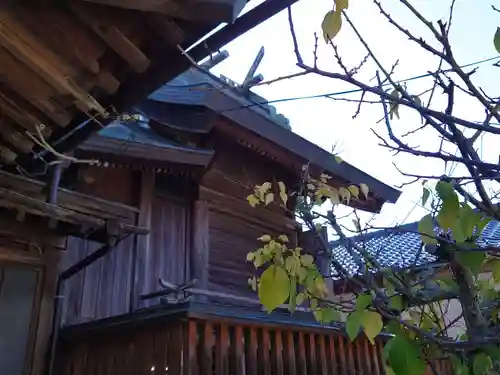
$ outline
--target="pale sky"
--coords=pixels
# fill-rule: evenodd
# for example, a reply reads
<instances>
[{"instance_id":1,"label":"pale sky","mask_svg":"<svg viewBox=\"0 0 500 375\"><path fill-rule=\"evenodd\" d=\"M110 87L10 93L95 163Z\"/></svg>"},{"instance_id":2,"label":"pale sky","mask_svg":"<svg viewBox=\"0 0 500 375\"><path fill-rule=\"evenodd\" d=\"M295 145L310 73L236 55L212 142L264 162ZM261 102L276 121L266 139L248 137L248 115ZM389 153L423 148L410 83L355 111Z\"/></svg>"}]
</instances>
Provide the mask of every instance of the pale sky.
<instances>
[{"instance_id":1,"label":"pale sky","mask_svg":"<svg viewBox=\"0 0 500 375\"><path fill-rule=\"evenodd\" d=\"M363 104L361 114L353 120L357 104L323 98L303 100L292 100L275 103L277 110L289 118L294 132L330 151L334 144L344 160L384 182L393 186L408 180L393 167L393 161L405 172L436 175L444 174L444 164L438 161L409 156L392 156L388 150L380 147L370 128L387 138L384 122L379 122L383 115L381 104ZM257 72L269 80L297 71L286 10L222 48L229 51L230 57L211 71L216 74L222 74L238 82L242 81L260 47L265 46L265 56ZM406 38L383 18L371 0L351 0L348 14L377 56L389 69L396 60L400 61L393 78L400 80L420 75L437 68L438 61ZM495 30L500 24L500 14L492 11L491 4L500 5L500 0L456 0L454 17L451 29L452 46L457 60L461 65L496 56L492 41ZM276 100L349 90L355 87L320 76L309 75L254 88L255 92L270 100ZM311 63L315 31L321 36L320 26L324 15L333 6L333 0L300 0L293 8L295 27L304 59ZM418 184L403 188L403 192L397 204L387 204L373 224L379 226L387 226L419 220L427 211L414 203L420 201L422 186ZM356 66L366 53L345 21L341 31L335 40L345 63L350 67ZM438 45L421 24L395 0L382 0L383 5L395 19L433 45ZM432 21L447 19L450 0L415 0L411 3ZM498 68L491 67L492 62L480 65L479 72L474 75L474 82L493 95L500 95L494 89L498 84ZM469 99L460 94L455 101L456 115L475 121L483 120L483 111ZM393 129L400 134L419 126L421 120L408 110L400 109L401 119L393 122ZM319 65L323 70L336 71L340 70L330 48L320 38ZM436 133L432 130L420 132L407 140L428 150L439 141ZM493 136L485 136L475 145L482 148L483 156L496 162L499 150L491 144ZM411 93L418 94L433 86L430 77L409 82L407 87ZM357 78L365 81L374 77L375 67L371 62ZM433 108L444 109L445 105L438 89L433 102ZM464 175L463 169L454 167L454 175ZM342 97L353 99L360 98L358 93ZM249 4L254 7L263 0L255 0ZM366 95L365 100L377 99Z\"/></svg>"}]
</instances>

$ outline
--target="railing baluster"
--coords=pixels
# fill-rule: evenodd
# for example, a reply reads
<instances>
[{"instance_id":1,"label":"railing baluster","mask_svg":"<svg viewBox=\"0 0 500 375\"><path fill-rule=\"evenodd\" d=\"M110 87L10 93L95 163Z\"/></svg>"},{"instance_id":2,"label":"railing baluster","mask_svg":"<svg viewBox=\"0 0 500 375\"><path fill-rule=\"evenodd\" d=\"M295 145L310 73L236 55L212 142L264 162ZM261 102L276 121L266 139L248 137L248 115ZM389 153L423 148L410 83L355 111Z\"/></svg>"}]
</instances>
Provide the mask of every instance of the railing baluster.
<instances>
[{"instance_id":1,"label":"railing baluster","mask_svg":"<svg viewBox=\"0 0 500 375\"><path fill-rule=\"evenodd\" d=\"M307 375L307 367L306 356L307 358L304 333L303 332L299 332L298 337L298 373L301 375Z\"/></svg>"},{"instance_id":2,"label":"railing baluster","mask_svg":"<svg viewBox=\"0 0 500 375\"><path fill-rule=\"evenodd\" d=\"M261 339L259 343L259 362L262 367L260 371L259 370L259 375L271 375L270 352L270 338L268 329L266 327L261 330Z\"/></svg>"},{"instance_id":3,"label":"railing baluster","mask_svg":"<svg viewBox=\"0 0 500 375\"><path fill-rule=\"evenodd\" d=\"M283 347L282 332L280 331L276 331L275 334L275 340L273 354L275 363L276 375L283 375L284 373L283 360Z\"/></svg>"},{"instance_id":4,"label":"railing baluster","mask_svg":"<svg viewBox=\"0 0 500 375\"><path fill-rule=\"evenodd\" d=\"M328 375L329 372L327 360L327 353L325 339L325 335L320 335L318 338L319 355L320 361L320 372L318 372L322 375Z\"/></svg>"},{"instance_id":5,"label":"railing baluster","mask_svg":"<svg viewBox=\"0 0 500 375\"><path fill-rule=\"evenodd\" d=\"M286 373L289 375L297 375L296 354L295 350L296 348L294 334L290 329L286 334L286 346L284 358L284 363L287 369Z\"/></svg>"},{"instance_id":6,"label":"railing baluster","mask_svg":"<svg viewBox=\"0 0 500 375\"><path fill-rule=\"evenodd\" d=\"M234 346L234 362L236 366L236 371L234 375L238 374L239 375L246 375L245 368L245 355L244 346L243 327L236 325L234 332L234 343L231 345Z\"/></svg>"},{"instance_id":7,"label":"railing baluster","mask_svg":"<svg viewBox=\"0 0 500 375\"><path fill-rule=\"evenodd\" d=\"M308 336L308 347L309 371L308 375L317 375L318 371L317 370L316 347L315 334L311 333Z\"/></svg>"},{"instance_id":8,"label":"railing baluster","mask_svg":"<svg viewBox=\"0 0 500 375\"><path fill-rule=\"evenodd\" d=\"M258 357L257 353L258 349L258 344L257 329L254 327L250 327L247 339L246 351L246 363L247 375L258 375Z\"/></svg>"}]
</instances>

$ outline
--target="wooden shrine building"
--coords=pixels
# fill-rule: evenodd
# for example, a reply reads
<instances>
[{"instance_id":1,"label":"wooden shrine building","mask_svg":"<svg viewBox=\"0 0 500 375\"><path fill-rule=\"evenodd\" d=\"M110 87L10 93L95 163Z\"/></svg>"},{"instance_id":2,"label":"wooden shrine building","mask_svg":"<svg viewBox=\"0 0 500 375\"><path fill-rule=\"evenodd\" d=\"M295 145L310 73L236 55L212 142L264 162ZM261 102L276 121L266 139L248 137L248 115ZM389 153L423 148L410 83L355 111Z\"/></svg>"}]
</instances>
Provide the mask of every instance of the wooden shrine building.
<instances>
[{"instance_id":1,"label":"wooden shrine building","mask_svg":"<svg viewBox=\"0 0 500 375\"><path fill-rule=\"evenodd\" d=\"M247 281L256 271L245 261L247 252L258 247L257 238L264 233L286 233L307 249L313 250L315 241L278 207L251 208L245 198L256 184L277 179L292 187L300 182L302 166L308 162L315 172L328 172L336 186L365 183L371 187L370 197L359 203L361 209L377 212L385 202L396 202L400 192L387 186L345 162L339 164L331 154L292 132L288 120L266 104L264 99L244 88L197 69L190 69L158 90L136 106L137 116L110 125L81 145L74 154L80 159L94 159L98 165L73 164L65 173L61 185L117 204L135 207L138 227L150 228L150 234L124 240L114 250L66 281L62 293L64 300L55 366L58 374L218 374L384 374L381 358L383 339L374 348L361 338L355 345L349 343L338 326L320 326L308 313L302 312L292 315L280 310L270 315L263 312ZM88 240L73 237L62 268L66 269L92 253L97 245Z\"/></svg>"},{"instance_id":2,"label":"wooden shrine building","mask_svg":"<svg viewBox=\"0 0 500 375\"><path fill-rule=\"evenodd\" d=\"M76 314L91 319L134 311L137 274L147 271L131 264L137 258L136 251L151 241L150 225L141 207L146 191L117 169L106 169L110 181L93 184L83 183L71 174L77 161L72 154L75 148L97 131L114 121L155 90L190 67L191 63L184 53L188 48L190 58L198 62L232 40L288 6L295 1L266 1L239 17L246 0L164 0L160 1L92 0L21 0L3 2L0 6L0 364L0 373L8 375L36 375L56 373L54 356L58 334L59 322L69 322ZM89 275L95 268L88 268L93 264L113 263L103 278L86 277L86 284L78 288L76 275ZM228 23L206 38L203 43L196 43L222 23ZM87 257L81 257L93 249L97 250ZM91 369L80 373L95 374ZM100 303L108 297L107 305Z\"/></svg>"}]
</instances>

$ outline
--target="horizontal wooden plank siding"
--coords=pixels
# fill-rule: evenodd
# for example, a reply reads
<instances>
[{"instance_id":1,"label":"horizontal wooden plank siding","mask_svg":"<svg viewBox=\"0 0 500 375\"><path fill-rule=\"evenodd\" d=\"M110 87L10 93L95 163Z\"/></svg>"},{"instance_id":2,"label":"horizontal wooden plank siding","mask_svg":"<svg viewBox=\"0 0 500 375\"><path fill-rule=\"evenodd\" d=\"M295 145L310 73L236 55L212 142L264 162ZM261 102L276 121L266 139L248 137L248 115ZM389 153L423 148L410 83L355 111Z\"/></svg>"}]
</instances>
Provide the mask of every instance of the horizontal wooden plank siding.
<instances>
[{"instance_id":1,"label":"horizontal wooden plank siding","mask_svg":"<svg viewBox=\"0 0 500 375\"><path fill-rule=\"evenodd\" d=\"M240 321L228 319L220 320L198 319L191 318L186 320L150 323L128 330L123 326L119 332L96 333L77 342L72 338L71 345L61 345L58 375L89 374L124 375L176 374L185 375L382 375L386 372L382 360L383 343L379 341L372 346L365 337L360 337L351 343L344 335L337 331L329 329L316 329L312 330L291 326L249 324ZM440 371L441 375L453 374L445 361L439 361L434 364ZM433 375L429 367L424 375Z\"/></svg>"},{"instance_id":2,"label":"horizontal wooden plank siding","mask_svg":"<svg viewBox=\"0 0 500 375\"><path fill-rule=\"evenodd\" d=\"M259 225L231 216L227 214L218 212L215 209L210 211L209 220L209 245L210 249L209 260L209 269L208 276L210 288L216 290L238 295L255 295L248 285L248 278L256 275L257 272L252 263L246 261L247 253L254 250L262 246L262 242L256 240L264 234L278 235L286 231L284 227L282 232L277 232L264 224Z\"/></svg>"}]
</instances>

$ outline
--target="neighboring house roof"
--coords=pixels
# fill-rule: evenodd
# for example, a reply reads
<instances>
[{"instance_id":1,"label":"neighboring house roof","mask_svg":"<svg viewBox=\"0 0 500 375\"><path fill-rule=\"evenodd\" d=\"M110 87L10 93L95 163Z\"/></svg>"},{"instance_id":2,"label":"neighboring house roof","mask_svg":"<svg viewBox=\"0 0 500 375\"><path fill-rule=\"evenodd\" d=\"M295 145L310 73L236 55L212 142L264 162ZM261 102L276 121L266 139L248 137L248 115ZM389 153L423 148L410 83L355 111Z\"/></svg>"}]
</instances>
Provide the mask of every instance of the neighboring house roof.
<instances>
[{"instance_id":1,"label":"neighboring house roof","mask_svg":"<svg viewBox=\"0 0 500 375\"><path fill-rule=\"evenodd\" d=\"M421 266L438 261L435 256L426 252L422 244L420 235L418 231L418 222L414 222L393 228L375 231L368 234L351 237L351 240L359 247L363 248L379 262L383 267L392 268L408 268L414 266ZM353 276L357 276L359 267L356 262L350 254L342 240L329 242L333 257ZM496 221L491 221L485 228L477 242L479 246L500 246L500 222Z\"/></svg>"},{"instance_id":2,"label":"neighboring house roof","mask_svg":"<svg viewBox=\"0 0 500 375\"><path fill-rule=\"evenodd\" d=\"M170 82L150 95L148 102L152 101L177 104L203 106L231 120L247 130L282 147L292 153L325 171L354 184L366 183L371 191L384 201L395 203L400 195L400 191L383 183L346 162L338 163L333 155L325 150L291 131L288 120L283 116L276 113L274 107L267 105L265 99L252 92L247 91L243 92L213 75L195 69L191 69Z\"/></svg>"}]
</instances>

